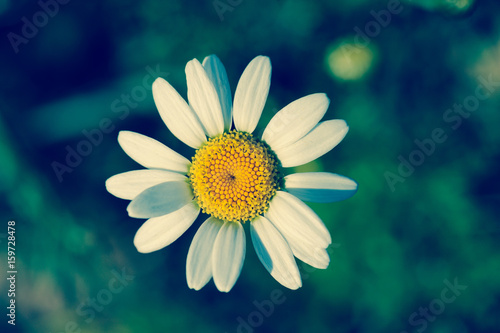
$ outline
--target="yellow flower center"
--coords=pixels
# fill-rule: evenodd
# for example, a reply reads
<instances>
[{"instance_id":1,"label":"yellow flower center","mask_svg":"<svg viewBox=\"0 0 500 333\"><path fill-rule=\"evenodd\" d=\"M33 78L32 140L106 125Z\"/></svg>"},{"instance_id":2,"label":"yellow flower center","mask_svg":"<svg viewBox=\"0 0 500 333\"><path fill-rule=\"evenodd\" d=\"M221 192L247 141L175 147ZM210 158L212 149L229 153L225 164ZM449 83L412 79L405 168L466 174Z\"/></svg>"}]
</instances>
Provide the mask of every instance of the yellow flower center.
<instances>
[{"instance_id":1,"label":"yellow flower center","mask_svg":"<svg viewBox=\"0 0 500 333\"><path fill-rule=\"evenodd\" d=\"M273 152L262 142L246 132L231 131L211 139L197 151L193 158L188 176L196 199L203 212L225 221L238 221L243 222L252 220L258 215L263 214L268 208L269 202L279 188L280 179L278 171L278 163Z\"/></svg>"}]
</instances>

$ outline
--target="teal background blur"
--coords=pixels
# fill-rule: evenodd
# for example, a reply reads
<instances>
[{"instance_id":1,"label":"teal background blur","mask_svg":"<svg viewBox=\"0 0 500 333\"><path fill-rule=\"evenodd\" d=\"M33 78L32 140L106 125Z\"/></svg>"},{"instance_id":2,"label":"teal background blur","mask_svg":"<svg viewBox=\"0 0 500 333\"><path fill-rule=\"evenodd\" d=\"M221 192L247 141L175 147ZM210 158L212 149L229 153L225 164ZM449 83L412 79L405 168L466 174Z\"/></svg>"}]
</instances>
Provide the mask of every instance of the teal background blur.
<instances>
[{"instance_id":1,"label":"teal background blur","mask_svg":"<svg viewBox=\"0 0 500 333\"><path fill-rule=\"evenodd\" d=\"M371 332L500 332L499 172L500 156L500 5L498 1L445 0L381 1L359 0L325 1L288 0L257 2L247 0L195 1L103 1L61 0L56 12L53 1L0 0L0 202L1 332ZM119 148L116 138L120 130L133 130L157 139L189 158L194 153L167 131L154 105L150 86L155 76L165 77L184 97L186 93L184 67L188 60L216 53L225 65L233 92L244 67L259 53L270 57L273 67L271 88L259 131L278 110L297 98L316 92L326 92L332 101L325 119L345 118L351 130L340 145L317 161L287 172L321 170L349 176L359 183L359 192L347 201L329 204L310 204L331 231L334 244L330 249L331 263L327 270L315 270L303 265L303 287L295 292L285 289L272 278L258 260L247 233L247 257L240 277L230 294L219 293L211 282L199 292L188 289L185 279L185 264L188 248L202 217L175 243L152 254L138 254L133 244L133 236L143 221L127 217L126 202L107 193L103 182L114 174L141 168ZM7 221L16 220L16 327L7 324ZM88 153L58 176L53 163L66 164L68 151L85 148L88 133L95 133ZM456 113L452 110L465 103L473 112ZM427 155L419 151L416 139L426 143ZM436 129L440 142L430 144ZM35 21L40 27L26 27Z\"/></svg>"}]
</instances>

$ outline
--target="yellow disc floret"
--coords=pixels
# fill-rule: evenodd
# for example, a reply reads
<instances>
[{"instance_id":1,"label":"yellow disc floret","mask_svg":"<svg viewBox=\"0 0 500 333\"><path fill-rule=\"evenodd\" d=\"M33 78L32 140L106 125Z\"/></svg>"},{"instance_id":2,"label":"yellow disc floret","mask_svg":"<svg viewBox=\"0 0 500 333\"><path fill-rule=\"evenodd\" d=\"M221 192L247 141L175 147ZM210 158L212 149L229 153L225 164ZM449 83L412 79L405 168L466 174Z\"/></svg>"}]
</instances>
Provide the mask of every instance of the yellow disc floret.
<instances>
[{"instance_id":1,"label":"yellow disc floret","mask_svg":"<svg viewBox=\"0 0 500 333\"><path fill-rule=\"evenodd\" d=\"M272 151L263 143L248 133L235 131L231 131L211 139L198 150L193 158L188 176L196 199L203 212L225 221L250 221L258 215L267 211L271 199L279 188L279 177L277 160Z\"/></svg>"}]
</instances>

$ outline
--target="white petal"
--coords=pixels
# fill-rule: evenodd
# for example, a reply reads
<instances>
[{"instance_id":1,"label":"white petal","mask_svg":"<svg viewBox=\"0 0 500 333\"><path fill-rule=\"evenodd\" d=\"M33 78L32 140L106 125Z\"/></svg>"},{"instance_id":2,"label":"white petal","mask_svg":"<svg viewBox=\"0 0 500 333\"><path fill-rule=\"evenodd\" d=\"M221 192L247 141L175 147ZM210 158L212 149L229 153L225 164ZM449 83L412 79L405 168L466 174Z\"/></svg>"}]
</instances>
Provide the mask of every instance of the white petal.
<instances>
[{"instance_id":1,"label":"white petal","mask_svg":"<svg viewBox=\"0 0 500 333\"><path fill-rule=\"evenodd\" d=\"M197 117L191 108L172 86L168 82L161 78L157 78L153 84L153 96L160 115L162 119L168 128L176 137L187 145L195 149L200 147L206 140L204 131Z\"/></svg>"},{"instance_id":2,"label":"white petal","mask_svg":"<svg viewBox=\"0 0 500 333\"><path fill-rule=\"evenodd\" d=\"M223 133L224 129L224 122L218 95L213 83L212 82L203 67L197 59L193 59L187 63L185 70L187 81L187 91L189 103L199 118L205 130L205 132L209 137L213 137Z\"/></svg>"},{"instance_id":3,"label":"white petal","mask_svg":"<svg viewBox=\"0 0 500 333\"><path fill-rule=\"evenodd\" d=\"M315 244L320 247L325 248L331 243L331 238L327 229L319 217L315 214L313 210L304 203L292 195L282 191L278 191L270 203L269 208L265 215L276 227L283 235L287 239L300 239L311 244Z\"/></svg>"},{"instance_id":4,"label":"white petal","mask_svg":"<svg viewBox=\"0 0 500 333\"><path fill-rule=\"evenodd\" d=\"M233 113L234 123L237 130L252 133L257 125L266 102L270 86L271 72L271 64L269 58L264 56L258 56L251 61L244 71L238 83L234 98Z\"/></svg>"},{"instance_id":5,"label":"white petal","mask_svg":"<svg viewBox=\"0 0 500 333\"><path fill-rule=\"evenodd\" d=\"M287 238L287 241L295 257L308 264L313 267L320 269L324 269L328 267L330 260L329 256L325 248L320 247L306 242L301 241L297 241L293 239Z\"/></svg>"},{"instance_id":6,"label":"white petal","mask_svg":"<svg viewBox=\"0 0 500 333\"><path fill-rule=\"evenodd\" d=\"M125 153L138 163L147 168L157 168L184 173L187 173L190 161L181 155L156 140L138 133L129 131L120 131L118 137L118 141Z\"/></svg>"},{"instance_id":7,"label":"white petal","mask_svg":"<svg viewBox=\"0 0 500 333\"><path fill-rule=\"evenodd\" d=\"M299 271L290 248L286 241L280 233L266 218L260 216L251 222L250 226L251 236L257 255L264 266L279 283L288 288L294 290L300 288L302 285Z\"/></svg>"},{"instance_id":8,"label":"white petal","mask_svg":"<svg viewBox=\"0 0 500 333\"><path fill-rule=\"evenodd\" d=\"M322 93L318 93L303 97L289 104L275 115L268 124L261 138L274 150L294 143L308 133L313 127L317 125L328 109L329 101L328 97Z\"/></svg>"},{"instance_id":9,"label":"white petal","mask_svg":"<svg viewBox=\"0 0 500 333\"><path fill-rule=\"evenodd\" d=\"M206 285L212 276L212 263L211 259L215 240L219 231L223 224L223 222L217 219L210 217L201 225L194 237L189 249L186 265L186 275L189 288L199 290Z\"/></svg>"},{"instance_id":10,"label":"white petal","mask_svg":"<svg viewBox=\"0 0 500 333\"><path fill-rule=\"evenodd\" d=\"M325 154L335 147L344 138L348 131L348 126L344 120L329 120L320 123L316 126L307 134L302 138L293 144L274 150L278 157L283 167L292 167L305 164Z\"/></svg>"},{"instance_id":11,"label":"white petal","mask_svg":"<svg viewBox=\"0 0 500 333\"><path fill-rule=\"evenodd\" d=\"M300 199L304 201L315 202L332 202L344 200L354 195L357 190L357 183L351 179L337 174L321 172L311 172L309 173L297 173L289 175L285 177L285 187L288 192Z\"/></svg>"},{"instance_id":12,"label":"white petal","mask_svg":"<svg viewBox=\"0 0 500 333\"><path fill-rule=\"evenodd\" d=\"M187 179L184 175L174 172L163 170L153 170L146 169L142 170L136 170L118 174L113 176L106 180L106 188L108 192L119 198L130 200L134 199L138 195L145 190L161 183L172 181L184 181Z\"/></svg>"},{"instance_id":13,"label":"white petal","mask_svg":"<svg viewBox=\"0 0 500 333\"><path fill-rule=\"evenodd\" d=\"M134 244L139 252L146 253L156 251L164 247L169 245L180 237L192 224L196 219L200 210L198 206L192 201L176 211L166 215L148 219L138 230L134 238Z\"/></svg>"},{"instance_id":14,"label":"white petal","mask_svg":"<svg viewBox=\"0 0 500 333\"><path fill-rule=\"evenodd\" d=\"M228 292L231 290L239 276L244 262L246 248L246 244L244 230L240 222L225 222L221 228L216 238L212 255L212 269L214 282L218 289L223 292Z\"/></svg>"},{"instance_id":15,"label":"white petal","mask_svg":"<svg viewBox=\"0 0 500 333\"><path fill-rule=\"evenodd\" d=\"M187 204L194 198L188 183L184 181L171 181L156 185L147 189L141 193L131 201L127 208L130 217L139 218L149 218L161 216L175 211Z\"/></svg>"},{"instance_id":16,"label":"white petal","mask_svg":"<svg viewBox=\"0 0 500 333\"><path fill-rule=\"evenodd\" d=\"M217 92L221 106L222 113L224 121L224 129L228 131L231 129L232 119L232 99L231 92L226 71L222 63L217 56L214 55L206 56L203 62L203 66L208 76L212 82Z\"/></svg>"}]
</instances>

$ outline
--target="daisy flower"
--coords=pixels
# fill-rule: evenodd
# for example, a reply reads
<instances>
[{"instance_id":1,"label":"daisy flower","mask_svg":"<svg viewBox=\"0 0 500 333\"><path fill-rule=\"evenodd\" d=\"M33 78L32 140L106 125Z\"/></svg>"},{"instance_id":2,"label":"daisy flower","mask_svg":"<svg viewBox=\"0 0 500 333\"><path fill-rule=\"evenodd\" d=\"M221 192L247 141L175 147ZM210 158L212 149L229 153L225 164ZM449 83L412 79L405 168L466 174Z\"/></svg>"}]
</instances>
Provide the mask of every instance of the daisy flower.
<instances>
[{"instance_id":1,"label":"daisy flower","mask_svg":"<svg viewBox=\"0 0 500 333\"><path fill-rule=\"evenodd\" d=\"M188 62L186 68L188 104L170 84L160 77L153 84L153 97L162 119L168 128L180 141L197 150L190 161L156 140L135 132L121 131L118 136L119 143L127 155L147 169L131 171L115 175L106 181L106 188L114 196L131 201L127 208L130 217L148 219L135 234L134 243L139 252L147 253L159 250L175 241L194 223L200 212L210 215L198 229L188 251L186 269L187 283L190 288L199 290L213 278L216 287L223 292L231 290L240 274L246 253L246 239L243 224L248 223L252 242L258 257L264 266L277 281L287 288L298 289L302 284L295 257L316 268L325 269L330 261L326 248L331 244L330 234L321 220L303 201L318 202L333 202L349 198L357 191L357 185L353 180L336 174L319 172L289 174L283 177L283 169L305 164L325 154L337 145L347 133L348 127L344 120L321 120L330 104L326 94L319 93L306 96L291 103L278 112L271 120L260 137L253 135L264 107L270 87L271 65L268 57L258 56L249 63L238 82L233 102L225 68L215 55L210 55L201 63L195 59Z\"/></svg>"}]
</instances>

